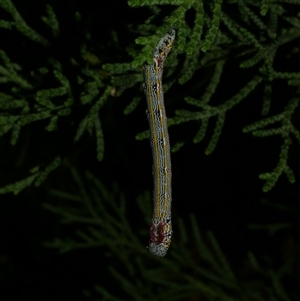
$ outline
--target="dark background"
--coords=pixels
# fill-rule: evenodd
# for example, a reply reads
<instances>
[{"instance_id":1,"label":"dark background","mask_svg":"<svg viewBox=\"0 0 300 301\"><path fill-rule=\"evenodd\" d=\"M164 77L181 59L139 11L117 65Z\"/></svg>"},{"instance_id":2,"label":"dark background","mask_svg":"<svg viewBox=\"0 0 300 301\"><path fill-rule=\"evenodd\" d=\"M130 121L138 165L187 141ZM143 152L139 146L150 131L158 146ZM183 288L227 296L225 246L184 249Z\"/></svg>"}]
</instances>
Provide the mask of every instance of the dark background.
<instances>
[{"instance_id":1,"label":"dark background","mask_svg":"<svg viewBox=\"0 0 300 301\"><path fill-rule=\"evenodd\" d=\"M263 181L258 178L258 174L272 171L278 162L281 143L281 137L256 138L242 132L243 127L261 119L261 112L263 93L261 84L237 106L228 112L222 134L215 150L209 157L203 154L213 131L215 119L210 120L206 138L198 145L193 144L192 139L200 125L196 123L187 123L169 128L171 145L183 138L187 141L181 150L172 155L173 209L174 240L176 240L176 218L181 217L186 221L191 213L195 214L201 231L212 230L235 271L240 271L248 249L253 251L263 266L267 265L263 259L267 256L272 267L276 269L299 250L299 191L298 187L299 171L299 146L295 140L290 148L288 164L295 171L296 183L290 184L285 175L281 176L273 189L267 193L262 192ZM44 184L40 188L29 187L17 196L1 195L0 208L0 300L83 300L82 290L100 282L105 283L107 271L101 259L101 250L78 250L62 255L43 246L43 242L62 236L63 228L57 216L40 207L43 202L58 202L49 193L50 189L69 189L72 184L66 166L61 166L51 173ZM148 140L136 141L134 136L148 127L145 111L147 102L141 102L134 112L126 116L122 113L133 97L142 92L140 86L125 92L120 98L110 97L99 113L102 122L105 142L105 154L102 162L96 161L95 140L86 134L77 144L73 143L76 126L86 112L78 104L71 115L60 121L58 131L49 133L44 130L46 124L38 122L23 127L16 146L9 145L10 136L6 135L0 139L0 187L24 178L30 168L38 164L51 162L56 154L60 154L82 173L90 169L110 190L115 182L125 194L127 202L128 218L134 220L137 211L135 198L146 190L152 190L151 151ZM60 24L61 36L53 42L47 51L64 63L71 52L79 51L73 47L84 35L83 28L75 28L72 19L74 11L80 11L85 28L91 32L94 49L105 48L113 29L118 33L120 44L112 50L102 52L100 59L107 63L124 62L126 43L132 43L137 36L127 33L125 24L141 24L150 14L145 8L139 9L128 8L125 1L105 1L107 2L83 1L51 2ZM216 93L210 103L217 106L236 94L257 72L256 68L240 70L238 58L227 62ZM23 65L24 71L42 63L48 53L39 54L41 49L19 34L3 30L2 48ZM202 85L190 95L198 98L202 95L212 74L213 66L197 70L190 82L182 86L176 84L165 94L167 115L173 117L176 109L192 109L182 100L201 81ZM41 33L47 35L46 29L40 24L38 16L43 9L45 3L31 1L13 1L20 13L29 25ZM295 91L283 81L274 80L270 115L281 112ZM279 49L274 68L278 71L293 72L299 71L299 60L290 60L285 56L295 44L289 44ZM280 230L270 237L267 231L250 229L253 224L268 225L285 222L291 223L292 227ZM295 265L295 279L287 284L288 289L295 289L299 283L299 260ZM292 211L282 211L262 203L263 200L288 207ZM0 10L0 18L7 19L8 14ZM295 126L299 125L299 112L295 114ZM166 6L166 12L171 11L171 7ZM21 44L22 52L16 47ZM44 86L52 84L45 81Z\"/></svg>"}]
</instances>

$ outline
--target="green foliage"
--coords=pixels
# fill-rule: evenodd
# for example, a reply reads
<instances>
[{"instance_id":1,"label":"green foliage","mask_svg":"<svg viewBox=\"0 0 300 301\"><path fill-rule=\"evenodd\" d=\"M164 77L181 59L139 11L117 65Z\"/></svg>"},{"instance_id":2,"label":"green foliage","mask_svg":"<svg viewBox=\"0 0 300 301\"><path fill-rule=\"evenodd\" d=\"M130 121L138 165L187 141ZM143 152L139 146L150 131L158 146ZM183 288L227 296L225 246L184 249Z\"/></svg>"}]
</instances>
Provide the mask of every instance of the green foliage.
<instances>
[{"instance_id":1,"label":"green foliage","mask_svg":"<svg viewBox=\"0 0 300 301\"><path fill-rule=\"evenodd\" d=\"M187 58L184 63L183 68L184 72L181 76L178 81L181 84L183 84L190 80L194 73L196 69L197 65L197 55L193 55L195 56L187 57ZM200 51L200 49L199 48L197 51L198 55Z\"/></svg>"},{"instance_id":2,"label":"green foliage","mask_svg":"<svg viewBox=\"0 0 300 301\"><path fill-rule=\"evenodd\" d=\"M270 117L264 119L251 125L244 127L243 131L246 133L252 132L253 135L257 137L265 137L277 135L280 135L282 140L281 148L280 149L279 160L276 166L272 172L264 173L260 175L259 178L267 181L263 187L263 191L267 192L273 188L282 173L285 173L288 179L291 183L295 183L295 177L292 169L288 166L287 162L289 149L292 143L292 138L291 140L292 133L299 141L300 132L296 129L292 123L292 117L299 103L300 89L294 98L290 101L281 114L274 115ZM270 128L266 129L264 128L270 125L278 122L281 121L281 126L277 128Z\"/></svg>"},{"instance_id":3,"label":"green foliage","mask_svg":"<svg viewBox=\"0 0 300 301\"><path fill-rule=\"evenodd\" d=\"M204 52L206 52L211 46L214 41L218 30L219 30L219 26L221 14L221 6L222 0L215 0L214 3L213 10L213 14L212 18L211 23L207 32L204 40L201 46L201 50Z\"/></svg>"},{"instance_id":4,"label":"green foliage","mask_svg":"<svg viewBox=\"0 0 300 301\"><path fill-rule=\"evenodd\" d=\"M137 97L133 99L129 105L125 108L124 113L125 115L126 113L126 115L131 113L137 106L140 102L141 99L138 97Z\"/></svg>"},{"instance_id":5,"label":"green foliage","mask_svg":"<svg viewBox=\"0 0 300 301\"><path fill-rule=\"evenodd\" d=\"M0 58L3 63L3 67L1 64L0 67L0 73L2 76L0 79L0 83L7 83L12 82L25 89L29 89L32 87L31 86L26 80L19 76L18 72L22 69L18 64L14 63L13 64L7 55L3 50L0 50Z\"/></svg>"},{"instance_id":6,"label":"green foliage","mask_svg":"<svg viewBox=\"0 0 300 301\"><path fill-rule=\"evenodd\" d=\"M67 118L76 112L79 98L80 105L89 107L88 112L78 124L78 129L73 141L78 141L82 136L86 132L95 137L98 160L102 160L104 151L104 142L101 122L98 115L99 110L112 93L113 87L105 84L105 75L100 73L93 68L92 54L87 51L89 33L84 36L88 37L77 46L82 56L70 54L68 63L59 61L56 57L47 56L50 39L53 46L62 34L55 11L49 3L45 7L45 14L39 18L52 31L52 36L45 37L30 27L22 17L12 0L0 0L0 9L4 10L9 14L5 14L12 20L0 20L0 28L3 32L8 30L13 34L19 33L34 42L40 44L45 51L44 64L29 70L23 70L21 58L17 63L18 57L13 59L4 47L0 51L0 83L3 91L0 95L0 136L11 132L11 145L15 145L22 134L24 126L44 120L49 122L44 129L50 132L59 130L60 121ZM41 175L35 174L8 186L1 188L1 193L13 192L17 194L23 189L34 183L38 186L50 172L46 172ZM73 73L77 73L77 79L70 79L68 68L73 68ZM77 12L77 19L74 15L74 23L81 22ZM24 52L28 51L25 46Z\"/></svg>"},{"instance_id":7,"label":"green foliage","mask_svg":"<svg viewBox=\"0 0 300 301\"><path fill-rule=\"evenodd\" d=\"M97 113L102 106L104 102L108 97L111 93L112 87L108 86L98 100L94 101L94 103L90 108L88 113L85 117L81 122L78 129L77 133L74 139L76 141L78 141L86 130L91 136L93 130L96 128L96 127L94 126L100 122L99 120L98 123L95 123L98 118L98 114ZM97 127L97 130L97 131L102 128L101 127ZM101 131L99 133L102 137ZM99 157L102 154L98 154ZM86 99L83 101L86 102Z\"/></svg>"},{"instance_id":8,"label":"green foliage","mask_svg":"<svg viewBox=\"0 0 300 301\"><path fill-rule=\"evenodd\" d=\"M176 152L184 145L185 141L181 141L179 142L178 142L172 146L171 151L171 152L175 153Z\"/></svg>"},{"instance_id":9,"label":"green foliage","mask_svg":"<svg viewBox=\"0 0 300 301\"><path fill-rule=\"evenodd\" d=\"M204 234L200 232L197 221L194 215L190 216L189 223L184 223L181 219L177 219L176 235L168 254L166 258L150 257L145 247L141 242L146 240L148 234L145 227L140 230L133 226L126 209L128 202L116 186L111 191L106 189L102 182L88 170L82 178L75 168L69 165L73 180L71 184L66 186L76 188L71 191L52 190L51 194L62 200L57 204L43 203L44 208L60 216L61 223L65 225L73 224L78 229L73 233L68 232L65 238L58 237L51 241L44 243L47 247L55 249L62 253L80 249L97 248L103 256L101 268L106 277L92 289L84 289L84 296L94 300L141 300L149 301L156 300L188 300L192 298L210 300L244 301L261 300L262 296L270 301L291 300L280 282L285 276L283 270L275 271L274 269L261 267L253 253L248 252L248 259L245 258L243 276L237 274L222 251L213 233L209 231ZM146 192L138 197L136 203L140 211L138 215L147 224L151 214L151 196ZM106 279L115 283L112 287L106 285ZM116 285L121 289L115 290ZM123 272L119 271L121 265ZM139 222L137 217L134 222Z\"/></svg>"},{"instance_id":10,"label":"green foliage","mask_svg":"<svg viewBox=\"0 0 300 301\"><path fill-rule=\"evenodd\" d=\"M36 186L40 186L45 180L49 174L50 173L58 167L61 163L61 159L60 157L56 157L51 163L42 168L39 166L32 168L30 172L32 176L29 176L26 178L22 180L6 186L2 188L0 188L0 194L10 193L14 193L16 195L20 193L23 189L33 184Z\"/></svg>"},{"instance_id":11,"label":"green foliage","mask_svg":"<svg viewBox=\"0 0 300 301\"><path fill-rule=\"evenodd\" d=\"M273 170L258 175L264 182L263 191L270 191L283 173L292 184L296 180L289 157L291 147L300 145L300 132L298 126L300 73L289 66L278 66L281 58L299 63L299 0L233 0L229 1L169 0L128 0L129 7L138 15L140 6L148 12L145 22L124 25L122 40L117 29L100 28L108 36L102 40L89 26L90 18L80 12L65 12L68 25L74 31L67 32L54 5L40 3L42 13L36 15L33 21L21 12L20 2L11 0L0 0L0 34L13 37L14 44L7 46L4 42L0 52L0 136L16 148L27 126L43 127L47 136L66 129L75 143L80 142L86 134L93 137L98 161L103 160L105 143L102 127L110 128L114 121L106 116L100 118L99 111L106 112L104 106L111 104L110 100L117 99L128 119L144 97L142 89L142 64L153 62L153 49L161 37L171 28L176 29L176 40L164 68L164 86L169 128L193 128L192 135L172 139L172 152L179 151L190 138L195 143L205 142L205 154L210 155L218 145L224 127L228 124L236 125L231 113L244 107L251 102L255 118L242 131L267 140L276 135L278 159ZM82 177L76 169L69 165L73 179L71 191L53 190L52 194L62 199L57 203L45 203L44 208L60 216L62 223L78 225L77 230L65 238L58 237L44 245L64 253L79 249L100 248L105 259L104 272L123 290L121 297L101 283L94 286L94 290L85 290L85 296L97 300L155 300L194 300L250 301L254 300L289 301L290 297L283 287L284 269L277 271L268 263L263 266L250 251L244 263L246 274L236 272L227 259L211 232L201 233L195 217L191 215L189 223L177 218L172 246L166 258L151 258L142 242L148 239L147 227L151 212L151 199L148 193L139 196L136 202L139 210L138 218L143 219L145 227L135 228L126 210L129 202L116 186L111 192L89 171ZM44 162L39 162L21 179L12 180L13 184L0 188L0 193L19 193L28 186L40 186L54 170L61 166L63 158L59 150ZM149 130L136 127L136 140L149 138ZM290 225L280 224L268 228L274 232ZM282 85L282 97L277 99L277 85ZM181 88L176 96L172 96L172 86ZM64 51L70 41L71 49ZM253 94L258 101L252 103ZM254 274L260 276L252 282ZM28 58L35 58L29 65Z\"/></svg>"},{"instance_id":12,"label":"green foliage","mask_svg":"<svg viewBox=\"0 0 300 301\"><path fill-rule=\"evenodd\" d=\"M0 7L10 14L14 21L9 21L3 20L1 24L0 22L0 27L3 24L3 28L14 30L15 29L22 33L25 36L31 40L46 46L49 44L48 40L43 37L35 31L35 30L28 26L21 16L11 0L1 0L0 3ZM52 15L50 17L53 19Z\"/></svg>"},{"instance_id":13,"label":"green foliage","mask_svg":"<svg viewBox=\"0 0 300 301\"><path fill-rule=\"evenodd\" d=\"M278 71L274 65L279 58L278 53L282 46L294 45L300 38L298 9L299 1L261 1L237 0L227 1L215 0L210 2L191 0L186 1L180 0L129 0L127 5L137 12L141 6L149 9L150 14L143 24L128 24L127 31L136 35L135 46L133 35L124 48L115 29L109 33L111 40L98 47L99 41L94 41L94 34L85 29L75 34L80 37L74 51L64 60L47 51L64 33L54 6L45 3L43 14L36 19L49 29L41 34L38 29L33 29L18 10L17 2L10 0L0 0L0 7L6 14L0 22L0 29L6 33L19 34L41 49L45 49L45 56L41 62L31 70L24 70L22 61L17 58L6 48L0 49L0 83L4 88L0 96L0 135L11 134L11 145L16 145L25 125L46 122L44 129L49 132L59 131L63 120L75 125L74 141L78 143L86 133L94 137L98 160L102 160L104 153L103 121L99 119L99 111L110 97L123 97L126 90L131 90L134 94L124 106L124 113L129 114L137 108L143 95L141 87L142 79L141 66L145 63L153 63L152 52L160 37L171 28L176 29L176 39L171 53L165 63L164 78L165 92L177 82L183 86L184 93L179 97L187 102L187 108L183 102L173 103L175 114L168 113L168 126L180 126L185 123L194 123L195 131L193 141L199 144L206 136L211 121L216 123L208 143L205 153L210 155L216 147L224 126L227 122L227 112L243 102L246 103L252 92L259 93L262 100L261 108L262 122L282 113L273 113L274 104L274 85L287 83L289 88L295 92L300 77L299 72L282 68ZM264 173L259 177L267 179L264 191L271 190L282 172L286 173L293 183L292 166L287 168L286 161L294 141L284 140L277 169L272 174ZM231 95L223 92L222 82L233 75L227 70L231 63L237 63L240 67L234 77L246 78L246 74L251 74L246 83L236 85ZM267 138L273 135L282 135L282 129L257 128L252 131L254 136ZM84 18L77 12L72 16L75 27L84 28ZM172 151L182 148L187 139L173 140ZM298 56L297 46L292 46L286 57L293 60ZM118 59L106 54L107 48L121 51ZM139 140L149 137L149 130L144 131L135 136ZM288 131L298 138L298 130L295 125ZM98 49L106 49L97 56L93 54L96 42ZM73 120L78 108L83 112L79 120ZM292 100L285 96L283 107ZM184 86L191 83L193 87L191 91ZM254 126L260 124L260 120L254 121ZM294 11L286 3L295 6ZM168 8L168 13L163 9L166 4ZM289 114L291 118L296 114ZM238 11L239 15L232 13Z\"/></svg>"},{"instance_id":14,"label":"green foliage","mask_svg":"<svg viewBox=\"0 0 300 301\"><path fill-rule=\"evenodd\" d=\"M221 134L222 129L225 119L225 114L243 100L244 100L249 93L253 91L256 86L262 81L262 77L256 77L251 81L234 96L230 99L226 101L221 105L217 106L211 106L207 104L209 97L212 93L219 76L223 64L222 61L215 71L215 74L210 85L208 85L207 90L204 95L202 99L198 100L193 98L186 98L186 101L190 104L195 105L198 107L202 108L202 111L197 112L193 112L185 110L177 110L176 113L177 117L169 119L171 123L176 124L193 121L201 121L201 125L199 130L195 136L193 141L197 143L202 141L205 135L207 128L209 118L216 116L218 117L214 131L214 132L206 149L205 154L209 155L215 148Z\"/></svg>"},{"instance_id":15,"label":"green foliage","mask_svg":"<svg viewBox=\"0 0 300 301\"><path fill-rule=\"evenodd\" d=\"M234 108L242 101L247 102L246 97L263 83L264 89L261 116L268 116L272 111L272 92L275 80L289 80L289 85L297 86L299 76L298 72L290 72L278 71L274 69L274 61L278 58L277 54L280 47L300 38L299 25L299 16L288 11L280 2L266 1L231 1L225 5L222 1L214 1L207 5L201 1L139 1L129 1L130 6L150 6L156 4L170 4L175 6L174 10L161 21L161 27L151 29L156 32L145 39L145 35L137 39L136 43L143 46L140 53L133 59L132 67L135 68L145 62L150 63L153 48L161 36L168 28L172 27L176 29L177 37L171 55L184 53L185 57L181 61L181 69L179 74L176 69L177 65L172 63L171 57L166 60L166 67L169 77L179 76L178 83L182 85L192 80L198 70L214 65L214 71L202 97L196 98L186 94L184 98L187 103L200 109L175 109L175 116L168 119L168 126L180 125L184 123L195 122L199 123L199 129L193 139L195 143L201 142L206 135L209 119L215 116L217 117L216 125L205 152L210 155L215 148L224 126L226 112ZM236 54L234 58L240 60L240 67L244 69L255 68L256 73L243 88L237 88L237 93L228 100L222 99L218 105L210 105L211 101L219 91L218 90L225 68L232 57L231 51L233 48ZM283 144L277 169L272 174L266 173L260 175L260 179L268 179L262 190L267 191L273 188L279 176L283 172L287 174L291 182L295 180L291 168L287 167L286 162L291 143L286 140ZM259 137L266 137L281 133L280 129L266 129L262 131L257 129L252 135ZM191 11L195 12L195 16L192 26L185 21L185 15ZM136 139L141 140L149 137L149 130L136 134ZM233 18L230 10L239 8L242 24L240 18ZM183 141L175 142L172 151L178 150L184 145ZM287 21L286 25L277 26L283 20ZM286 1L290 3L298 4L298 1ZM244 76L241 68L239 75ZM171 86L167 79L166 86ZM157 11L154 15L158 15L161 11ZM294 126L296 134L298 130ZM116 64L116 75L118 70Z\"/></svg>"},{"instance_id":16,"label":"green foliage","mask_svg":"<svg viewBox=\"0 0 300 301\"><path fill-rule=\"evenodd\" d=\"M205 151L206 156L207 155L209 155L212 153L216 146L218 141L221 134L222 129L224 124L225 119L225 115L224 113L220 113L218 116L215 128L209 143ZM194 139L195 141L195 138Z\"/></svg>"},{"instance_id":17,"label":"green foliage","mask_svg":"<svg viewBox=\"0 0 300 301\"><path fill-rule=\"evenodd\" d=\"M195 21L193 30L191 34L191 38L186 47L186 52L188 56L192 56L193 54L196 50L198 45L198 40L200 42L203 29L204 17L203 3L201 1L194 3L194 8L196 12ZM182 45L183 45L186 37L185 36L180 36L181 30L179 30L178 37L178 49L180 46L180 41ZM181 46L180 50L182 51L185 47Z\"/></svg>"},{"instance_id":18,"label":"green foliage","mask_svg":"<svg viewBox=\"0 0 300 301\"><path fill-rule=\"evenodd\" d=\"M43 22L51 28L52 30L53 35L56 36L58 35L60 31L59 27L59 23L56 17L56 15L53 9L50 5L46 5L47 15L49 16L45 17L42 17Z\"/></svg>"},{"instance_id":19,"label":"green foliage","mask_svg":"<svg viewBox=\"0 0 300 301\"><path fill-rule=\"evenodd\" d=\"M262 0L260 10L261 15L264 16L267 14L269 7L269 0Z\"/></svg>"}]
</instances>

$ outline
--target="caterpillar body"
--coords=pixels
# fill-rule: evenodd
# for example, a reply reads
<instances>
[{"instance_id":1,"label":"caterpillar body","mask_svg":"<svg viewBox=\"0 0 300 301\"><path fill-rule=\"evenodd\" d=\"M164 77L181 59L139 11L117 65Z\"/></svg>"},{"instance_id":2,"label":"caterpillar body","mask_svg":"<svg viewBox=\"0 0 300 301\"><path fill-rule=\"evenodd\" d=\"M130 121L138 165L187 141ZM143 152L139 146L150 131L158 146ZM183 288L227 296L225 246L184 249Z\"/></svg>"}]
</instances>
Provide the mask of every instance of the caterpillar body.
<instances>
[{"instance_id":1,"label":"caterpillar body","mask_svg":"<svg viewBox=\"0 0 300 301\"><path fill-rule=\"evenodd\" d=\"M153 200L154 204L153 215L150 226L150 235L148 249L150 254L162 257L166 255L171 242L172 231L171 216L171 203L172 199L171 182L171 161L169 136L167 126L167 121L164 103L164 96L162 82L163 66L168 54L171 50L175 37L175 30L170 28L170 31L162 37L153 52L153 64L143 66L144 80L144 90L147 102L147 113L150 129L150 139L153 161L153 173L154 183Z\"/></svg>"}]
</instances>

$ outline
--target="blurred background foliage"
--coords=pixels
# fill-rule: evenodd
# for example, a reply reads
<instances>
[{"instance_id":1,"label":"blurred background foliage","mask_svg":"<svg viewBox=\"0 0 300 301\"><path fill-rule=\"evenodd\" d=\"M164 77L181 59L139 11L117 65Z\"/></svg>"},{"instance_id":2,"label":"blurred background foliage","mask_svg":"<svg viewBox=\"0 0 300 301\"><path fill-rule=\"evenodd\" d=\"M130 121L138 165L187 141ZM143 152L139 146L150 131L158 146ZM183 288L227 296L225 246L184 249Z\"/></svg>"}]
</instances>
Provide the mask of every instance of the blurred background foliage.
<instances>
[{"instance_id":1,"label":"blurred background foliage","mask_svg":"<svg viewBox=\"0 0 300 301\"><path fill-rule=\"evenodd\" d=\"M300 300L299 228L299 130L299 1L208 1L130 1L37 1L0 0L0 135L1 238L0 249L0 300L252 300L281 301ZM173 188L173 240L166 258L151 258L146 249L152 206L151 149L147 137L146 103L143 96L141 64L148 60L153 46L164 30L171 25L177 29L177 39L165 69L166 108L169 119L172 154ZM269 128L277 123L279 128Z\"/></svg>"}]
</instances>

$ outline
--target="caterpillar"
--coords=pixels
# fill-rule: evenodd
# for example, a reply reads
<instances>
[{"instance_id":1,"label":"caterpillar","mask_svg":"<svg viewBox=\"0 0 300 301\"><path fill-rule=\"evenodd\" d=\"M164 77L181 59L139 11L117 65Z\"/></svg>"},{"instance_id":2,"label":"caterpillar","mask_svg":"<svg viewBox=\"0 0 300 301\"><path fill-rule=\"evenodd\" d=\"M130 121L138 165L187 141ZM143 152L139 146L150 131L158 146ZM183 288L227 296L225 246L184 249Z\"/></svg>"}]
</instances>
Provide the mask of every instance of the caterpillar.
<instances>
[{"instance_id":1,"label":"caterpillar","mask_svg":"<svg viewBox=\"0 0 300 301\"><path fill-rule=\"evenodd\" d=\"M170 146L166 114L164 104L164 96L162 82L163 66L168 54L171 50L175 37L175 29L170 29L168 33L163 36L158 43L153 52L153 64L143 66L144 82L143 86L147 102L147 115L149 123L150 133L150 142L152 151L153 163L153 172L154 185L153 198L154 206L152 219L150 225L150 235L148 249L150 254L162 257L166 255L171 242L172 231L171 216L171 203L172 199L171 182L171 163Z\"/></svg>"}]
</instances>

